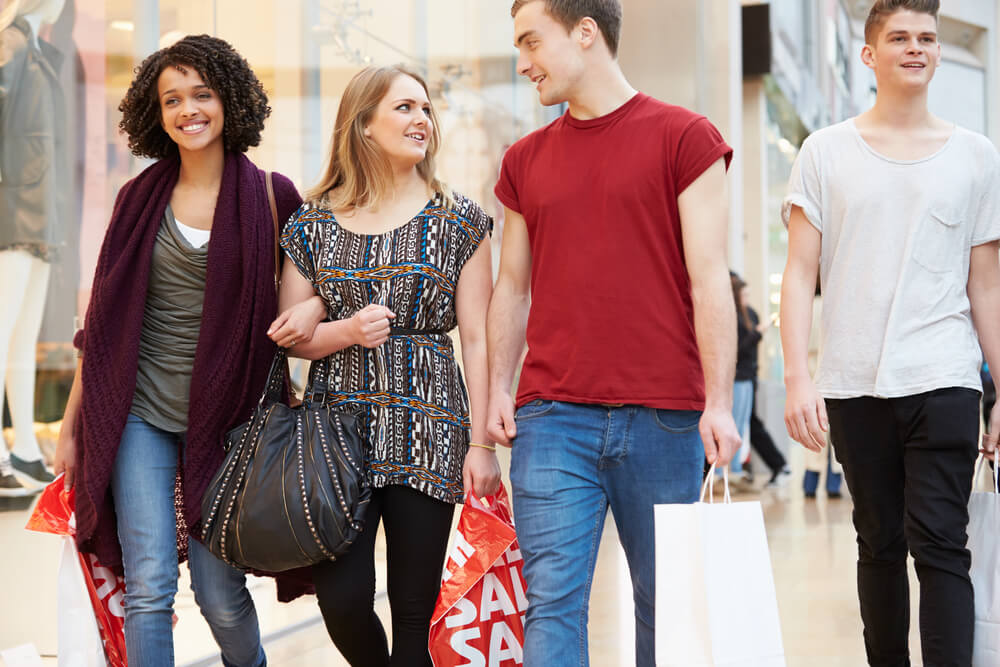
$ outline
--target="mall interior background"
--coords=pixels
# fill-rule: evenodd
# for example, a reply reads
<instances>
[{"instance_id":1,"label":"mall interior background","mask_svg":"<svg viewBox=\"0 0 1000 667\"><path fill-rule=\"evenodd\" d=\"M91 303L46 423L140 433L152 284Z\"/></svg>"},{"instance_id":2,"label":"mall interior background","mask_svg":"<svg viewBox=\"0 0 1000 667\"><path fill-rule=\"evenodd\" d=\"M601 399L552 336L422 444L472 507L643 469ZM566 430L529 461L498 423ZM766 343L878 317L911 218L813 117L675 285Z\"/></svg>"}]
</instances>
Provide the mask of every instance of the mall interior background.
<instances>
[{"instance_id":1,"label":"mall interior background","mask_svg":"<svg viewBox=\"0 0 1000 667\"><path fill-rule=\"evenodd\" d=\"M285 173L302 189L311 186L323 164L340 93L350 77L365 64L407 63L427 74L443 127L442 175L453 187L478 200L498 220L495 249L502 233L502 209L491 193L504 149L521 136L558 116L563 109L539 107L534 89L516 75L508 0L67 0L59 20L41 34L66 55L60 74L66 105L67 139L64 158L70 169L70 213L53 270L37 352L36 422L43 450L50 455L75 364L71 342L77 317L84 314L100 243L119 187L149 164L130 155L117 129L119 104L136 66L148 53L184 34L206 32L229 40L247 57L270 95L273 110L260 145L250 155L261 167ZM624 0L625 18L620 59L628 79L643 92L706 114L737 150L731 170L730 262L750 282L753 306L763 314L776 314L787 239L777 213L793 159L807 133L860 112L874 100L874 79L860 61L863 22L870 0L776 0L766 3L731 0ZM931 108L936 114L999 139L997 38L999 0L943 0L940 29L944 60L931 87ZM777 328L771 328L761 348L762 398L771 433L783 434L780 348Z\"/></svg>"},{"instance_id":2,"label":"mall interior background","mask_svg":"<svg viewBox=\"0 0 1000 667\"><path fill-rule=\"evenodd\" d=\"M260 146L250 156L263 167L285 173L301 188L310 186L322 167L340 92L348 79L364 64L404 62L427 73L441 116L444 137L441 170L448 183L481 202L499 221L495 244L502 233L501 209L491 192L502 154L513 141L560 114L560 107L540 108L534 90L516 75L507 3L494 0L211 0L69 0L47 36L66 57L60 74L66 103L68 136L65 159L71 166L71 213L53 271L38 348L37 422L41 425L60 418L74 361L71 343L76 315L83 315L102 237L117 190L149 163L131 156L118 130L118 106L137 64L153 50L183 34L207 32L229 40L246 56L269 92L273 109ZM626 0L621 59L626 75L644 93L706 113L736 149L732 170L730 264L748 279L756 310L776 314L787 240L777 210L797 148L809 131L856 114L874 99L874 79L859 59L868 0L777 0L767 3L732 0ZM933 112L997 139L1000 119L994 112L997 93L997 0L943 0L940 30L945 58L930 90ZM777 330L771 329L762 348L762 377L770 422L779 427L781 364Z\"/></svg>"}]
</instances>

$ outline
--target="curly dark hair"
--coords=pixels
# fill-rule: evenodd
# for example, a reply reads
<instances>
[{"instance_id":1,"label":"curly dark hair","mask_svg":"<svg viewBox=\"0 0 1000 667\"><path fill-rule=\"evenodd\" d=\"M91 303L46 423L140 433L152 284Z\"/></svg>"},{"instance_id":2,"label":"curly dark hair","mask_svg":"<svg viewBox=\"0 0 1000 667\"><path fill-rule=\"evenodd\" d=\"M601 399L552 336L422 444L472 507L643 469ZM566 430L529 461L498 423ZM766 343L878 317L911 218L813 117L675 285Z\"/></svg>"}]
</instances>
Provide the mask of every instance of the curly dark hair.
<instances>
[{"instance_id":1,"label":"curly dark hair","mask_svg":"<svg viewBox=\"0 0 1000 667\"><path fill-rule=\"evenodd\" d=\"M260 143L264 122L271 112L267 96L262 85L245 59L227 41L204 34L185 37L171 46L160 50L147 57L135 71L135 76L118 109L124 114L118 128L128 136L128 144L132 153L138 156L158 159L177 154L178 148L162 127L160 105L157 88L159 75L169 66L184 72L189 68L195 70L208 86L221 97L224 114L223 138L225 149L241 153Z\"/></svg>"}]
</instances>

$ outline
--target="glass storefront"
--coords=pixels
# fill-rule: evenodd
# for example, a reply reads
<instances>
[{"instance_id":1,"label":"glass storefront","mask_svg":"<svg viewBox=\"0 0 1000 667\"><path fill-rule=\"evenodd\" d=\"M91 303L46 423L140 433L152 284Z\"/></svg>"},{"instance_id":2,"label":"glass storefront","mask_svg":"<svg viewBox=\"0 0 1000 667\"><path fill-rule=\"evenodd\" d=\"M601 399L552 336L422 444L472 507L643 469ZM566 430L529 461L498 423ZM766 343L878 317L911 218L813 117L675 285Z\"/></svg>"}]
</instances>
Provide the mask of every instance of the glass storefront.
<instances>
[{"instance_id":1,"label":"glass storefront","mask_svg":"<svg viewBox=\"0 0 1000 667\"><path fill-rule=\"evenodd\" d=\"M269 94L272 111L260 146L250 150L250 157L261 167L288 175L301 190L312 185L324 164L341 91L351 76L365 65L403 63L426 75L442 124L443 146L439 161L441 175L451 187L479 201L496 219L498 232L502 229L501 208L492 193L502 154L511 143L560 112L539 107L534 89L516 73L509 18L494 2L461 0L311 0L279 4L268 0L75 0L20 2L21 7L58 18L48 25L31 15L26 17L42 38L60 53L53 132L64 137L50 170L63 169L67 210L52 233L51 276L36 353L35 427L45 454L51 455L75 364L71 341L77 316L82 321L101 243L117 190L151 162L131 156L117 126L121 116L117 109L136 67L146 55L186 34L208 33L230 41L249 61ZM4 171L27 167L4 163Z\"/></svg>"}]
</instances>

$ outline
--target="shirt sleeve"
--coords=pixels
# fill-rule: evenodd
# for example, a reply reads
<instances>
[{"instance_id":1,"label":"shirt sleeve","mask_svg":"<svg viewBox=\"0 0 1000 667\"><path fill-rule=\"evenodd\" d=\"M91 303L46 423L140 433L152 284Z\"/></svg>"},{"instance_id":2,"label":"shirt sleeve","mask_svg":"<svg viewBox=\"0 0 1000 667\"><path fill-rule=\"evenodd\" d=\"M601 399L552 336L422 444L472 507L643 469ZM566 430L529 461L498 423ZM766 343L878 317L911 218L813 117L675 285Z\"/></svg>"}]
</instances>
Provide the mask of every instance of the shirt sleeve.
<instances>
[{"instance_id":1,"label":"shirt sleeve","mask_svg":"<svg viewBox=\"0 0 1000 667\"><path fill-rule=\"evenodd\" d=\"M733 149L726 143L718 129L705 117L699 116L681 132L674 154L674 165L675 191L679 195L720 158L724 158L727 170L733 155Z\"/></svg>"},{"instance_id":2,"label":"shirt sleeve","mask_svg":"<svg viewBox=\"0 0 1000 667\"><path fill-rule=\"evenodd\" d=\"M1000 239L1000 188L996 187L1000 179L1000 155L992 144L987 141L988 145L982 171L980 204L977 209L977 217L974 223L972 239L972 246L981 245L995 240Z\"/></svg>"},{"instance_id":3,"label":"shirt sleeve","mask_svg":"<svg viewBox=\"0 0 1000 667\"><path fill-rule=\"evenodd\" d=\"M463 239L459 246L457 262L459 271L472 256L484 240L489 238L493 229L493 218L484 212L480 206L471 200L462 198L464 202L459 206L462 210L458 211L466 223L462 225Z\"/></svg>"},{"instance_id":4,"label":"shirt sleeve","mask_svg":"<svg viewBox=\"0 0 1000 667\"><path fill-rule=\"evenodd\" d=\"M504 206L518 213L524 214L519 199L516 175L520 172L516 149L513 145L503 155L501 162L500 176L493 192Z\"/></svg>"},{"instance_id":5,"label":"shirt sleeve","mask_svg":"<svg viewBox=\"0 0 1000 667\"><path fill-rule=\"evenodd\" d=\"M795 160L790 175L787 193L782 203L781 210L781 216L783 224L788 227L793 206L797 206L802 209L808 221L822 234L823 230L821 188L820 174L817 165L816 155L811 142L807 139Z\"/></svg>"},{"instance_id":6,"label":"shirt sleeve","mask_svg":"<svg viewBox=\"0 0 1000 667\"><path fill-rule=\"evenodd\" d=\"M281 238L280 244L282 248L298 269L300 273L312 283L315 282L316 269L314 257L319 235L318 223L310 218L306 213L313 213L317 211L307 205L302 205L290 218L284 228Z\"/></svg>"}]
</instances>

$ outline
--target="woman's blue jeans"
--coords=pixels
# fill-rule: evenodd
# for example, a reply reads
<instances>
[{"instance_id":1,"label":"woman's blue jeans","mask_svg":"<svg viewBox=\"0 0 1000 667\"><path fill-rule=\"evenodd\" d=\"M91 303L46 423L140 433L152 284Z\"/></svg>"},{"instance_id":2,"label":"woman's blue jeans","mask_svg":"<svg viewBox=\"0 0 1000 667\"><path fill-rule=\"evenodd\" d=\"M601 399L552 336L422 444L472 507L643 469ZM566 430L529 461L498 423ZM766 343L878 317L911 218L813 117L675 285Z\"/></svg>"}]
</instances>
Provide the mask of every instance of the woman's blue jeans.
<instances>
[{"instance_id":1,"label":"woman's blue jeans","mask_svg":"<svg viewBox=\"0 0 1000 667\"><path fill-rule=\"evenodd\" d=\"M701 412L662 410L638 406L605 406L534 400L516 412L517 435L513 444L511 474L515 520L524 566L528 600L524 660L525 667L588 665L587 609L597 553L608 508L612 511L631 574L636 622L636 665L654 666L655 547L653 504L694 502L698 498L705 454L697 428Z\"/></svg>"},{"instance_id":2,"label":"woman's blue jeans","mask_svg":"<svg viewBox=\"0 0 1000 667\"><path fill-rule=\"evenodd\" d=\"M749 454L750 450L749 432L750 428L750 421L753 410L753 393L754 389L752 380L738 380L734 382L733 397L733 418L741 437L741 446L731 462L730 467L731 474L736 475L741 474L743 467L743 462Z\"/></svg>"},{"instance_id":3,"label":"woman's blue jeans","mask_svg":"<svg viewBox=\"0 0 1000 667\"><path fill-rule=\"evenodd\" d=\"M172 621L174 597L177 590L178 570L174 489L179 450L184 444L184 437L153 427L135 415L129 415L114 465L111 483L126 581L124 630L129 667L172 667L174 663ZM245 575L212 555L202 544L192 539L189 543L189 563L192 589L200 609L221 649L225 666L254 667L266 664L254 605L245 585Z\"/></svg>"}]
</instances>

